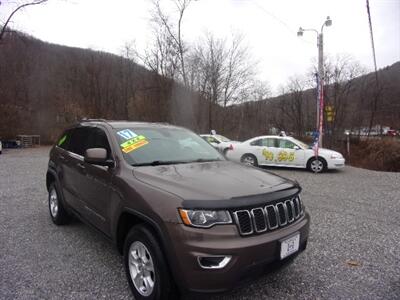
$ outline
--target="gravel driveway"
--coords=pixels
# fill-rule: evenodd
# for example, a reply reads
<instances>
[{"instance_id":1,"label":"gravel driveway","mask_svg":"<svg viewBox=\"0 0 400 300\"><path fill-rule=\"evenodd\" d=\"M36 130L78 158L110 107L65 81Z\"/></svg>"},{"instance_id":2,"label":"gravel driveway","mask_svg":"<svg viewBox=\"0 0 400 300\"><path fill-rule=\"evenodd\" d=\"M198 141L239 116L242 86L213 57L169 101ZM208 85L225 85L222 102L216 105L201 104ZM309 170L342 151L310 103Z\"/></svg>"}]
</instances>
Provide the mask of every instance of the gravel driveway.
<instances>
[{"instance_id":1,"label":"gravel driveway","mask_svg":"<svg viewBox=\"0 0 400 300\"><path fill-rule=\"evenodd\" d=\"M275 173L299 181L303 189L302 198L312 217L311 233L307 250L290 265L282 269L268 274L229 293L212 296L195 297L201 299L395 299L400 299L400 173L385 173L347 167L343 170L316 175L302 170L272 169ZM0 299L130 299L131 295L126 281L121 258L113 245L92 229L77 220L67 226L57 227L52 223L48 214L45 180L49 148L4 151L0 158Z\"/></svg>"}]
</instances>

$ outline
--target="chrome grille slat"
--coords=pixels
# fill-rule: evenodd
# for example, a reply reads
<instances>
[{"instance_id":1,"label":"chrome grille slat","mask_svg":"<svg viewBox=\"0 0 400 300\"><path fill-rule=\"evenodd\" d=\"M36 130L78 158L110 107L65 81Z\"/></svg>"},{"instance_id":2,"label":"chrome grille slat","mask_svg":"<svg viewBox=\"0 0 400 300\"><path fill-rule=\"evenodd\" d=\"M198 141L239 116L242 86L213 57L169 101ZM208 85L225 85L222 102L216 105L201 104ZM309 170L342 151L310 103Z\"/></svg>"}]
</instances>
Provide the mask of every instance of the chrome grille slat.
<instances>
[{"instance_id":1,"label":"chrome grille slat","mask_svg":"<svg viewBox=\"0 0 400 300\"><path fill-rule=\"evenodd\" d=\"M294 209L293 200L287 200L284 202L287 209L287 220L289 224L295 220L294 213Z\"/></svg>"},{"instance_id":2,"label":"chrome grille slat","mask_svg":"<svg viewBox=\"0 0 400 300\"><path fill-rule=\"evenodd\" d=\"M236 223L238 226L240 234L245 235L249 235L253 233L253 229L252 220L250 213L248 210L240 210L234 212L234 216Z\"/></svg>"},{"instance_id":3,"label":"chrome grille slat","mask_svg":"<svg viewBox=\"0 0 400 300\"><path fill-rule=\"evenodd\" d=\"M251 210L251 214L255 231L258 233L265 232L267 229L267 224L264 210L261 208L255 208Z\"/></svg>"},{"instance_id":4,"label":"chrome grille slat","mask_svg":"<svg viewBox=\"0 0 400 300\"><path fill-rule=\"evenodd\" d=\"M280 202L276 204L276 206L278 210L278 215L279 225L281 226L285 226L287 223L287 212L286 205L283 204L285 203ZM281 212L283 211L283 217L281 213ZM281 211L280 209L281 207Z\"/></svg>"},{"instance_id":5,"label":"chrome grille slat","mask_svg":"<svg viewBox=\"0 0 400 300\"><path fill-rule=\"evenodd\" d=\"M278 228L279 224L278 217L278 212L276 206L272 205L269 205L265 207L265 209L267 218L268 228L271 230ZM275 225L271 225L272 222L270 221L274 221L275 222L272 224L277 224ZM272 210L272 211L268 209L271 208Z\"/></svg>"},{"instance_id":6,"label":"chrome grille slat","mask_svg":"<svg viewBox=\"0 0 400 300\"><path fill-rule=\"evenodd\" d=\"M296 197L265 206L239 210L233 212L234 219L241 235L250 235L256 233L261 233L281 227L283 227L294 222L304 215L304 212L300 196L296 196Z\"/></svg>"}]
</instances>

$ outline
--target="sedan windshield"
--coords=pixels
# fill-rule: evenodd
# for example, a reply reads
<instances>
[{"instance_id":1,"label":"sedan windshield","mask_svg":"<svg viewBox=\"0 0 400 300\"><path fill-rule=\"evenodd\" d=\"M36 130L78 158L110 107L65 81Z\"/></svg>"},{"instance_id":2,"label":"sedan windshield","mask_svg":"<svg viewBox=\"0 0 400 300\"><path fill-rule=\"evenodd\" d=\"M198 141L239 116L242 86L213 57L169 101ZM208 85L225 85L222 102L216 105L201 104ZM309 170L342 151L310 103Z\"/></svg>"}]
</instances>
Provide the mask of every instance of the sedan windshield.
<instances>
[{"instance_id":1,"label":"sedan windshield","mask_svg":"<svg viewBox=\"0 0 400 300\"><path fill-rule=\"evenodd\" d=\"M230 142L231 140L226 137L225 137L221 135L214 135L219 141L224 142Z\"/></svg>"},{"instance_id":2,"label":"sedan windshield","mask_svg":"<svg viewBox=\"0 0 400 300\"><path fill-rule=\"evenodd\" d=\"M308 149L311 148L311 147L303 142L298 140L294 138L292 138L292 141L297 144L304 149Z\"/></svg>"},{"instance_id":3,"label":"sedan windshield","mask_svg":"<svg viewBox=\"0 0 400 300\"><path fill-rule=\"evenodd\" d=\"M168 127L131 127L133 128L116 129L115 132L120 148L126 161L133 166L151 166L171 164L224 160L223 156L199 136L188 130L182 128Z\"/></svg>"}]
</instances>

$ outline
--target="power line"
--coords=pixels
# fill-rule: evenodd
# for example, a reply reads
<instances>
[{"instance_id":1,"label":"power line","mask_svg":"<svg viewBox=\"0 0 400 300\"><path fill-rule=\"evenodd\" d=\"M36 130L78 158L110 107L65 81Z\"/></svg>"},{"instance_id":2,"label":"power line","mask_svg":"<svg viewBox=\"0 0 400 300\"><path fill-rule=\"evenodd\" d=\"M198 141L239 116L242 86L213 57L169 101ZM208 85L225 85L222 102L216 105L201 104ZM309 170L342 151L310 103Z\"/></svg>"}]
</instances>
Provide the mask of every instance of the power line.
<instances>
[{"instance_id":1,"label":"power line","mask_svg":"<svg viewBox=\"0 0 400 300\"><path fill-rule=\"evenodd\" d=\"M368 15L369 25L371 41L373 58L375 71L376 83L378 83L377 66L376 59L376 55L374 41L372 25L371 18L369 2L369 0L366 0L367 13Z\"/></svg>"},{"instance_id":2,"label":"power line","mask_svg":"<svg viewBox=\"0 0 400 300\"><path fill-rule=\"evenodd\" d=\"M271 12L266 9L256 1L250 0L234 0L241 3L242 1L250 3L256 6L265 13L271 17L276 21L282 25L289 33L290 31L291 36L296 37L297 37L297 31L295 30L291 27L283 20ZM303 43L314 44L310 42L302 39L300 41L305 42Z\"/></svg>"}]
</instances>

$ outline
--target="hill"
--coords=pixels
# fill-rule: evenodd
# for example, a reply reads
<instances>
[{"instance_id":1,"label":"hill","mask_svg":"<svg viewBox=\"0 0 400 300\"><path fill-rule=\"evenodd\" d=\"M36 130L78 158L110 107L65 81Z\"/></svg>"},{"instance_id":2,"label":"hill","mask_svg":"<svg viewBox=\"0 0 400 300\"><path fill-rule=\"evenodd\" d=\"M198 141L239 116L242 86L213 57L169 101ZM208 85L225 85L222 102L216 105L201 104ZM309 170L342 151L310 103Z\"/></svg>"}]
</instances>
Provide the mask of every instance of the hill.
<instances>
[{"instance_id":1,"label":"hill","mask_svg":"<svg viewBox=\"0 0 400 300\"><path fill-rule=\"evenodd\" d=\"M297 82L292 82L281 96L251 102L241 99L242 103L224 108L213 104L201 98L198 93L185 89L181 84L165 78L128 59L113 54L85 49L67 47L44 42L23 34L14 32L6 35L0 47L0 134L3 138L12 137L18 134L40 134L43 142L52 142L64 127L85 117L160 122L166 122L184 126L201 133L214 129L232 138L243 139L262 134L268 133L271 128L293 132L297 137L315 129L315 89L308 89ZM332 142L340 139L344 129L356 128L379 124L399 129L400 111L400 61L378 71L378 86L375 80L375 72L360 76L341 76L341 70L333 68L325 90L326 105L331 107L333 117L326 123L325 132ZM212 117L214 121L211 129L208 121Z\"/></svg>"}]
</instances>

